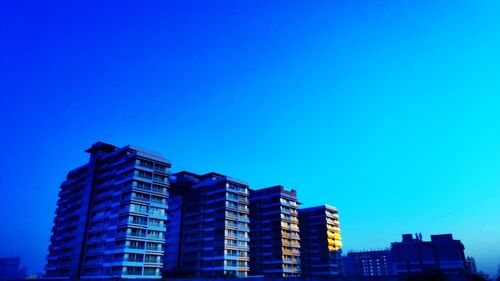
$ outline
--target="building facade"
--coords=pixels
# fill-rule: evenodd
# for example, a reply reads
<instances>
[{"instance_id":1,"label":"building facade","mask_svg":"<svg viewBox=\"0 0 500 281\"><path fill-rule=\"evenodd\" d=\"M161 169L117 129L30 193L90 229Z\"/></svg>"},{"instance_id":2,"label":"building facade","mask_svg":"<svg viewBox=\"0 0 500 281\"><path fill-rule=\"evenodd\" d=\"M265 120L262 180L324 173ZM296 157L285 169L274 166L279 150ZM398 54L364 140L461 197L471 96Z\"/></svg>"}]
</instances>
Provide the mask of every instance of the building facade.
<instances>
[{"instance_id":1,"label":"building facade","mask_svg":"<svg viewBox=\"0 0 500 281\"><path fill-rule=\"evenodd\" d=\"M423 241L421 234L415 235L415 239L411 234L404 234L401 242L395 242L391 244L391 252L395 273L401 275L436 270L440 270L446 274L463 274L466 270L466 262L464 252L464 247L460 240L454 240L451 234L431 235L431 241Z\"/></svg>"},{"instance_id":2,"label":"building facade","mask_svg":"<svg viewBox=\"0 0 500 281\"><path fill-rule=\"evenodd\" d=\"M298 204L295 190L288 191L282 186L274 186L272 187L250 191L250 250L250 271L252 275L263 275L267 277L297 277L301 275L300 258L300 242L298 212Z\"/></svg>"},{"instance_id":3,"label":"building facade","mask_svg":"<svg viewBox=\"0 0 500 281\"><path fill-rule=\"evenodd\" d=\"M393 266L391 258L391 251L389 250L362 251L356 252L349 252L343 260L344 266L344 275L349 276L362 276L366 277L375 276L393 276L394 274Z\"/></svg>"},{"instance_id":4,"label":"building facade","mask_svg":"<svg viewBox=\"0 0 500 281\"><path fill-rule=\"evenodd\" d=\"M210 173L202 175L186 172L175 173L172 179L172 199L178 207L170 214L168 243L171 250L167 255L166 275L190 277L247 277L249 269L249 189L246 183L227 176L215 173Z\"/></svg>"},{"instance_id":5,"label":"building facade","mask_svg":"<svg viewBox=\"0 0 500 281\"><path fill-rule=\"evenodd\" d=\"M314 207L301 209L298 209L300 225L301 250L302 272L303 276L329 276L342 274L342 258L341 254L342 240L341 236L338 212L336 208L328 205Z\"/></svg>"},{"instance_id":6,"label":"building facade","mask_svg":"<svg viewBox=\"0 0 500 281\"><path fill-rule=\"evenodd\" d=\"M166 215L169 184L169 173L170 163L159 154L132 146L120 148L99 141L86 151L91 155L88 163L69 172L66 180L61 184L45 271L45 278L101 278L105 277L128 278L160 278L163 261L167 215Z\"/></svg>"}]
</instances>

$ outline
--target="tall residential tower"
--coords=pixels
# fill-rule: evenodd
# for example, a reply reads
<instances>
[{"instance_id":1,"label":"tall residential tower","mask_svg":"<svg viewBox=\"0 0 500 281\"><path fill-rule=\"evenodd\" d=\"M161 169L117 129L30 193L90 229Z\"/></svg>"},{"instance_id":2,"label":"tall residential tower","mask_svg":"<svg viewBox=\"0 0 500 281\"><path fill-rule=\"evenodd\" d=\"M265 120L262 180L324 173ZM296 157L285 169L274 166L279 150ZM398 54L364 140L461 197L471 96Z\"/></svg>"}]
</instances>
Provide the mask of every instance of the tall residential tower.
<instances>
[{"instance_id":1,"label":"tall residential tower","mask_svg":"<svg viewBox=\"0 0 500 281\"><path fill-rule=\"evenodd\" d=\"M249 270L248 261L249 243L249 190L247 184L239 180L217 173L211 173L200 175L188 172L175 173L172 179L172 201L177 207L170 213L168 241L170 251L167 256L166 270L168 275L190 277L246 277Z\"/></svg>"},{"instance_id":2,"label":"tall residential tower","mask_svg":"<svg viewBox=\"0 0 500 281\"><path fill-rule=\"evenodd\" d=\"M131 146L120 148L99 141L86 151L91 155L88 163L69 172L65 181L61 184L45 271L45 278L101 278L105 277L128 278L160 278L163 261L166 226L166 212L169 186L168 182L170 163L159 154Z\"/></svg>"},{"instance_id":3,"label":"tall residential tower","mask_svg":"<svg viewBox=\"0 0 500 281\"><path fill-rule=\"evenodd\" d=\"M342 264L341 249L342 245L339 224L338 210L330 205L324 205L322 206L307 208L299 210L300 229L300 233L302 249L302 268L304 276L323 276L340 275L342 272Z\"/></svg>"},{"instance_id":4,"label":"tall residential tower","mask_svg":"<svg viewBox=\"0 0 500 281\"><path fill-rule=\"evenodd\" d=\"M298 220L298 204L295 190L288 191L282 186L275 186L258 190L251 190L250 195L250 230L250 251L250 271L252 275L264 275L270 277L297 277L301 275L300 260L300 242Z\"/></svg>"}]
</instances>

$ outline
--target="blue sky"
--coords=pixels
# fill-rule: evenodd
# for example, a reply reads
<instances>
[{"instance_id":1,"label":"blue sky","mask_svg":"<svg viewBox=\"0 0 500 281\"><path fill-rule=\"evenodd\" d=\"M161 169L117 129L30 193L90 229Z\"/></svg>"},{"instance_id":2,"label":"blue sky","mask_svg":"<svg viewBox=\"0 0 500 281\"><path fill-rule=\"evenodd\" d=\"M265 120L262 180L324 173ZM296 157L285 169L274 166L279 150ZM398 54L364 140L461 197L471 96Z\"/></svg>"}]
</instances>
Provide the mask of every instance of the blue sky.
<instances>
[{"instance_id":1,"label":"blue sky","mask_svg":"<svg viewBox=\"0 0 500 281\"><path fill-rule=\"evenodd\" d=\"M173 162L173 171L221 172L246 181L256 188L280 184L296 189L304 207L327 203L337 206L340 212L345 251L386 247L403 233L421 232L427 240L430 234L451 233L465 244L467 254L475 257L480 269L495 274L500 262L500 57L500 3L496 1L457 1L271 1L214 1L209 4L195 1L98 3L82 2L41 3L26 1L0 4L0 137L2 165L0 208L2 225L7 226L0 234L0 256L19 255L32 272L42 270L48 244L59 184L69 170L84 163L88 157L83 151L97 140L120 145L133 144L161 152Z\"/></svg>"}]
</instances>

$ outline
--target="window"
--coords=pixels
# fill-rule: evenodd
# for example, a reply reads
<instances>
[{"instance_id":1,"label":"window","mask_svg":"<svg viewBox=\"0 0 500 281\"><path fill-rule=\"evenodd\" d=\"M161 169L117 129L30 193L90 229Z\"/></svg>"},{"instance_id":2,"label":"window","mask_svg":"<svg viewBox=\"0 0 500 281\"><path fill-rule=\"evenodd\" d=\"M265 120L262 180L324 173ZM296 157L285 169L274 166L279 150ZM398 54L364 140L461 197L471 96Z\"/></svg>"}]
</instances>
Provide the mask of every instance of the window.
<instances>
[{"instance_id":1,"label":"window","mask_svg":"<svg viewBox=\"0 0 500 281\"><path fill-rule=\"evenodd\" d=\"M162 220L150 218L149 220L149 224L153 226L163 227L162 226L164 225L164 221Z\"/></svg>"},{"instance_id":2,"label":"window","mask_svg":"<svg viewBox=\"0 0 500 281\"><path fill-rule=\"evenodd\" d=\"M123 268L125 268L125 274L128 275L142 275L142 267L136 267L128 266Z\"/></svg>"},{"instance_id":3,"label":"window","mask_svg":"<svg viewBox=\"0 0 500 281\"><path fill-rule=\"evenodd\" d=\"M148 207L143 205L133 204L131 204L130 207L130 211L133 212L142 213L146 213L147 215L148 211Z\"/></svg>"},{"instance_id":4,"label":"window","mask_svg":"<svg viewBox=\"0 0 500 281\"><path fill-rule=\"evenodd\" d=\"M135 176L136 175L139 177L148 179L152 179L152 175L154 175L150 172L148 172L140 170L136 170L135 172Z\"/></svg>"},{"instance_id":5,"label":"window","mask_svg":"<svg viewBox=\"0 0 500 281\"><path fill-rule=\"evenodd\" d=\"M159 231L148 230L148 238L161 239L163 238L163 233Z\"/></svg>"},{"instance_id":6,"label":"window","mask_svg":"<svg viewBox=\"0 0 500 281\"><path fill-rule=\"evenodd\" d=\"M144 261L143 260L143 256L142 254L128 253L127 253L123 256L125 256L125 261L140 262Z\"/></svg>"},{"instance_id":7,"label":"window","mask_svg":"<svg viewBox=\"0 0 500 281\"><path fill-rule=\"evenodd\" d=\"M151 202L153 203L162 204L166 204L166 199L162 197L152 195L151 198Z\"/></svg>"},{"instance_id":8,"label":"window","mask_svg":"<svg viewBox=\"0 0 500 281\"><path fill-rule=\"evenodd\" d=\"M167 170L167 166L159 164L155 164L155 165L154 169L160 171L166 172Z\"/></svg>"},{"instance_id":9,"label":"window","mask_svg":"<svg viewBox=\"0 0 500 281\"><path fill-rule=\"evenodd\" d=\"M150 207L150 214L160 216L164 216L165 214L165 209L154 207Z\"/></svg>"},{"instance_id":10,"label":"window","mask_svg":"<svg viewBox=\"0 0 500 281\"><path fill-rule=\"evenodd\" d=\"M141 237L145 237L146 235L146 231L144 229L130 228L128 230L128 234L131 236Z\"/></svg>"},{"instance_id":11,"label":"window","mask_svg":"<svg viewBox=\"0 0 500 281\"><path fill-rule=\"evenodd\" d=\"M149 276L159 275L159 269L155 268L153 268L145 267L144 270L144 275L151 275Z\"/></svg>"},{"instance_id":12,"label":"window","mask_svg":"<svg viewBox=\"0 0 500 281\"><path fill-rule=\"evenodd\" d=\"M141 159L138 159L136 162L138 165L144 167L152 169L153 168L153 164L152 162Z\"/></svg>"},{"instance_id":13,"label":"window","mask_svg":"<svg viewBox=\"0 0 500 281\"><path fill-rule=\"evenodd\" d=\"M140 181L134 181L134 186L135 186L141 189L149 190L151 188L151 184L149 183L144 182Z\"/></svg>"},{"instance_id":14,"label":"window","mask_svg":"<svg viewBox=\"0 0 500 281\"><path fill-rule=\"evenodd\" d=\"M161 261L161 257L157 255L146 255L145 260L145 262L150 263L160 263Z\"/></svg>"},{"instance_id":15,"label":"window","mask_svg":"<svg viewBox=\"0 0 500 281\"><path fill-rule=\"evenodd\" d=\"M234 240L225 239L225 244L229 246L237 246L237 242L238 241Z\"/></svg>"},{"instance_id":16,"label":"window","mask_svg":"<svg viewBox=\"0 0 500 281\"><path fill-rule=\"evenodd\" d=\"M230 256L237 256L237 250L232 250L228 249L230 250L225 250L225 255Z\"/></svg>"},{"instance_id":17,"label":"window","mask_svg":"<svg viewBox=\"0 0 500 281\"><path fill-rule=\"evenodd\" d=\"M129 223L133 224L146 225L147 225L147 218L136 216L133 215L129 217Z\"/></svg>"},{"instance_id":18,"label":"window","mask_svg":"<svg viewBox=\"0 0 500 281\"><path fill-rule=\"evenodd\" d=\"M162 183L166 182L166 177L161 175L154 174L153 176L153 180L160 182L164 182Z\"/></svg>"},{"instance_id":19,"label":"window","mask_svg":"<svg viewBox=\"0 0 500 281\"><path fill-rule=\"evenodd\" d=\"M149 195L143 193L137 192L132 192L132 199L145 202L149 202Z\"/></svg>"},{"instance_id":20,"label":"window","mask_svg":"<svg viewBox=\"0 0 500 281\"><path fill-rule=\"evenodd\" d=\"M147 242L146 246L146 250L162 251L163 249L163 248L162 244L159 243Z\"/></svg>"}]
</instances>

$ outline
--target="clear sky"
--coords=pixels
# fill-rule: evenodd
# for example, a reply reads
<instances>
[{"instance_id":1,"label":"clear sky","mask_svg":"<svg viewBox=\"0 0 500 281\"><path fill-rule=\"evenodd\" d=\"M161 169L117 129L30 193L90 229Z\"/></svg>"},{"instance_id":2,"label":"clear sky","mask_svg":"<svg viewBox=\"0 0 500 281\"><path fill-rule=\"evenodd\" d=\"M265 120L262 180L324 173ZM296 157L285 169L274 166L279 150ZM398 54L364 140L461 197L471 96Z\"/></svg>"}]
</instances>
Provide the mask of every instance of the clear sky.
<instances>
[{"instance_id":1,"label":"clear sky","mask_svg":"<svg viewBox=\"0 0 500 281\"><path fill-rule=\"evenodd\" d=\"M304 207L327 203L339 207L345 251L387 247L404 233L422 232L426 240L430 234L451 233L465 244L467 254L475 257L480 269L496 274L500 257L500 1L247 1L141 1L57 2L3 1L0 7L0 155L2 165L0 208L2 230L0 234L0 256L19 255L32 272L43 270L59 186L68 171L86 162L88 155L83 151L98 140L121 146L132 144L163 153L173 164L173 171L188 170L201 173L215 171L245 180L254 188L280 184L296 189Z\"/></svg>"}]
</instances>

